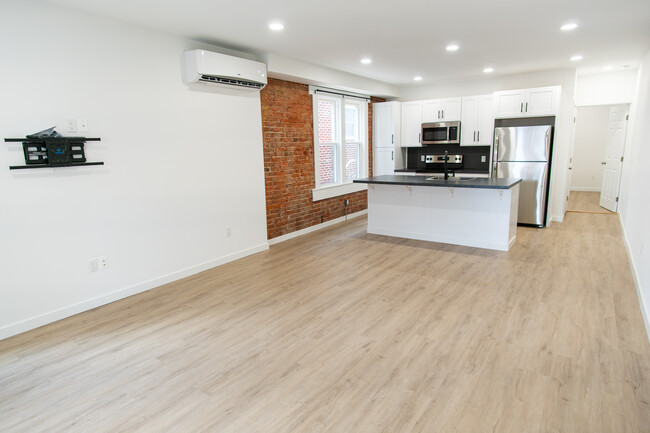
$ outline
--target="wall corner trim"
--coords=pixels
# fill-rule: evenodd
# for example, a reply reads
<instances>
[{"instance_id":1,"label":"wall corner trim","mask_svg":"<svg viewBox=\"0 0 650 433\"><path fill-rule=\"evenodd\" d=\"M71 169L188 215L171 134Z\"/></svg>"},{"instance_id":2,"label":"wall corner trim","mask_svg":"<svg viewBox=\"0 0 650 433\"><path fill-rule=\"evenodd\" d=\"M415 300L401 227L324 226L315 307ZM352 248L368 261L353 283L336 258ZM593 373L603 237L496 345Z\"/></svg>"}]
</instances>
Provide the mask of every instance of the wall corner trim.
<instances>
[{"instance_id":1,"label":"wall corner trim","mask_svg":"<svg viewBox=\"0 0 650 433\"><path fill-rule=\"evenodd\" d=\"M8 325L0 328L0 340L49 324L54 322L128 297L204 271L253 254L264 251L269 249L269 243L265 242L248 248L177 271L164 275L90 299L23 320Z\"/></svg>"}]
</instances>

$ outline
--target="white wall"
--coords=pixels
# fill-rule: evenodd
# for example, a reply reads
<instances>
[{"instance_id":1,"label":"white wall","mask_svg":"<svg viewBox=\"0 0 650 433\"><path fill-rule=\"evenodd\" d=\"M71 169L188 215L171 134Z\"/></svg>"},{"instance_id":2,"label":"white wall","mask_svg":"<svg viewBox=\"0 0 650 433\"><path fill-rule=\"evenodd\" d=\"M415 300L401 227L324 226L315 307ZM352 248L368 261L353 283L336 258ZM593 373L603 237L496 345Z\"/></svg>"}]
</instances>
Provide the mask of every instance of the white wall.
<instances>
[{"instance_id":1,"label":"white wall","mask_svg":"<svg viewBox=\"0 0 650 433\"><path fill-rule=\"evenodd\" d=\"M650 159L650 50L645 56L640 68L638 78L636 96L631 108L622 179L619 211L636 281L647 330L650 336L650 227L650 183L648 179L647 163Z\"/></svg>"},{"instance_id":2,"label":"white wall","mask_svg":"<svg viewBox=\"0 0 650 433\"><path fill-rule=\"evenodd\" d=\"M610 105L578 107L577 116L571 182L571 190L578 191L601 191L603 167L600 162L604 160L606 150Z\"/></svg>"},{"instance_id":3,"label":"white wall","mask_svg":"<svg viewBox=\"0 0 650 433\"><path fill-rule=\"evenodd\" d=\"M55 125L64 133L67 118L86 118L90 129L86 136L103 138L101 142L87 144L87 159L106 162L106 166L10 171L7 166L24 163L20 144L0 144L0 339L5 337L267 248L260 99L259 93L199 91L187 87L181 81L181 56L184 49L211 47L52 5L20 0L3 1L0 17L0 96L0 137L20 137ZM87 260L100 256L108 257L109 268L89 274ZM232 237L226 237L226 227L232 227Z\"/></svg>"},{"instance_id":4,"label":"white wall","mask_svg":"<svg viewBox=\"0 0 650 433\"><path fill-rule=\"evenodd\" d=\"M404 86L399 89L401 101L418 100L486 94L496 91L559 85L563 87L559 115L556 119L556 127L551 177L551 188L549 202L549 211L554 221L562 221L566 210L566 197L568 190L568 168L574 105L575 69L562 70L546 71L514 75L488 77L479 79L442 82L434 85L412 85Z\"/></svg>"},{"instance_id":5,"label":"white wall","mask_svg":"<svg viewBox=\"0 0 650 433\"><path fill-rule=\"evenodd\" d=\"M616 71L586 75L578 75L576 78L576 83L575 102L577 106L581 106L630 103L634 98L636 90L637 74L637 69L627 69L629 70Z\"/></svg>"}]
</instances>

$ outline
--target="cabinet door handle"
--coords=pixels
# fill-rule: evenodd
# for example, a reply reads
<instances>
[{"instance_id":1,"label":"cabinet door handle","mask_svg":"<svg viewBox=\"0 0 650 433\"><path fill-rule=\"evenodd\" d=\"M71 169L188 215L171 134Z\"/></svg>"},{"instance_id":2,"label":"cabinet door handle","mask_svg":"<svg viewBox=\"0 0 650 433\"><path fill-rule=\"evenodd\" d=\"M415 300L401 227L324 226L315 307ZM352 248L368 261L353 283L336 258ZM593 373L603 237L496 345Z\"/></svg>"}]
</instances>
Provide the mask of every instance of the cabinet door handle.
<instances>
[{"instance_id":1,"label":"cabinet door handle","mask_svg":"<svg viewBox=\"0 0 650 433\"><path fill-rule=\"evenodd\" d=\"M475 142L476 140L476 131L474 131L473 141Z\"/></svg>"},{"instance_id":2,"label":"cabinet door handle","mask_svg":"<svg viewBox=\"0 0 650 433\"><path fill-rule=\"evenodd\" d=\"M442 119L444 119L444 110L440 111L442 112Z\"/></svg>"},{"instance_id":3,"label":"cabinet door handle","mask_svg":"<svg viewBox=\"0 0 650 433\"><path fill-rule=\"evenodd\" d=\"M391 137L391 143L394 144L394 134L392 134Z\"/></svg>"},{"instance_id":4,"label":"cabinet door handle","mask_svg":"<svg viewBox=\"0 0 650 433\"><path fill-rule=\"evenodd\" d=\"M521 104L520 112L524 113L523 112L523 101Z\"/></svg>"},{"instance_id":5,"label":"cabinet door handle","mask_svg":"<svg viewBox=\"0 0 650 433\"><path fill-rule=\"evenodd\" d=\"M395 160L394 159L394 151L391 151L391 161Z\"/></svg>"},{"instance_id":6,"label":"cabinet door handle","mask_svg":"<svg viewBox=\"0 0 650 433\"><path fill-rule=\"evenodd\" d=\"M419 135L418 142L421 143L421 133L419 133Z\"/></svg>"},{"instance_id":7,"label":"cabinet door handle","mask_svg":"<svg viewBox=\"0 0 650 433\"><path fill-rule=\"evenodd\" d=\"M440 110L438 110L437 113L437 118L440 119Z\"/></svg>"},{"instance_id":8,"label":"cabinet door handle","mask_svg":"<svg viewBox=\"0 0 650 433\"><path fill-rule=\"evenodd\" d=\"M525 112L528 112L528 102L526 102L525 107Z\"/></svg>"},{"instance_id":9,"label":"cabinet door handle","mask_svg":"<svg viewBox=\"0 0 650 433\"><path fill-rule=\"evenodd\" d=\"M477 140L475 141L480 141L480 131L477 131Z\"/></svg>"}]
</instances>

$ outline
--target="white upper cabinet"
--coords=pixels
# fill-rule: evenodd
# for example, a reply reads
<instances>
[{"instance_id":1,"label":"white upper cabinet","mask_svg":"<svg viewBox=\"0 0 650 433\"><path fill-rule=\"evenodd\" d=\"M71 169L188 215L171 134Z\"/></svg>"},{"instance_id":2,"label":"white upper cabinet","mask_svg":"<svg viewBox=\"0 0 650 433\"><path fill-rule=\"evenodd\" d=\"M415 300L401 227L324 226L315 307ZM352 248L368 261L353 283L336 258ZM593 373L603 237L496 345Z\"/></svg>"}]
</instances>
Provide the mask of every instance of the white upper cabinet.
<instances>
[{"instance_id":1,"label":"white upper cabinet","mask_svg":"<svg viewBox=\"0 0 650 433\"><path fill-rule=\"evenodd\" d=\"M485 95L466 97L462 98L461 135L461 139L460 146L466 146L491 145L492 141L494 122L493 109L493 98L491 94Z\"/></svg>"},{"instance_id":2,"label":"white upper cabinet","mask_svg":"<svg viewBox=\"0 0 650 433\"><path fill-rule=\"evenodd\" d=\"M560 86L547 87L494 92L494 102L493 106L495 118L522 117L553 115L557 115L559 110L560 96Z\"/></svg>"},{"instance_id":3,"label":"white upper cabinet","mask_svg":"<svg viewBox=\"0 0 650 433\"><path fill-rule=\"evenodd\" d=\"M448 98L444 99L438 99L422 101L422 122L428 122L457 121L461 119L461 98Z\"/></svg>"},{"instance_id":4,"label":"white upper cabinet","mask_svg":"<svg viewBox=\"0 0 650 433\"><path fill-rule=\"evenodd\" d=\"M493 95L482 95L478 97L477 136L476 145L492 145L493 140L494 128L493 99Z\"/></svg>"},{"instance_id":5,"label":"white upper cabinet","mask_svg":"<svg viewBox=\"0 0 650 433\"><path fill-rule=\"evenodd\" d=\"M560 99L560 86L553 86L555 87L550 87L531 89L528 90L528 96L526 108L526 113L530 116L551 115L558 114Z\"/></svg>"},{"instance_id":6,"label":"white upper cabinet","mask_svg":"<svg viewBox=\"0 0 650 433\"><path fill-rule=\"evenodd\" d=\"M422 101L414 101L410 102L406 102L401 104L402 113L401 117L402 121L402 131L401 147L421 147L421 125L423 121L423 105Z\"/></svg>"},{"instance_id":7,"label":"white upper cabinet","mask_svg":"<svg viewBox=\"0 0 650 433\"><path fill-rule=\"evenodd\" d=\"M442 116L441 120L448 121L459 121L461 118L461 98L449 98L447 99L442 99L441 106Z\"/></svg>"}]
</instances>

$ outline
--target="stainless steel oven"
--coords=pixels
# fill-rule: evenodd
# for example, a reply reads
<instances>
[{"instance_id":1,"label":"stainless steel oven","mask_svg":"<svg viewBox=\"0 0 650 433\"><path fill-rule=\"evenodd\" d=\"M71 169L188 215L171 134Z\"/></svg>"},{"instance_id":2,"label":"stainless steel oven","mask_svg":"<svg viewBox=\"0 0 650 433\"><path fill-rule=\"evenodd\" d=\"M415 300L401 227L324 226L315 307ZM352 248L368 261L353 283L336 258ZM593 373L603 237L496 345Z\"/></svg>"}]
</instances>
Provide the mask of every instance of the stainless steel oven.
<instances>
[{"instance_id":1,"label":"stainless steel oven","mask_svg":"<svg viewBox=\"0 0 650 433\"><path fill-rule=\"evenodd\" d=\"M459 120L454 122L442 122L422 123L422 145L448 144L460 144L460 124Z\"/></svg>"}]
</instances>

